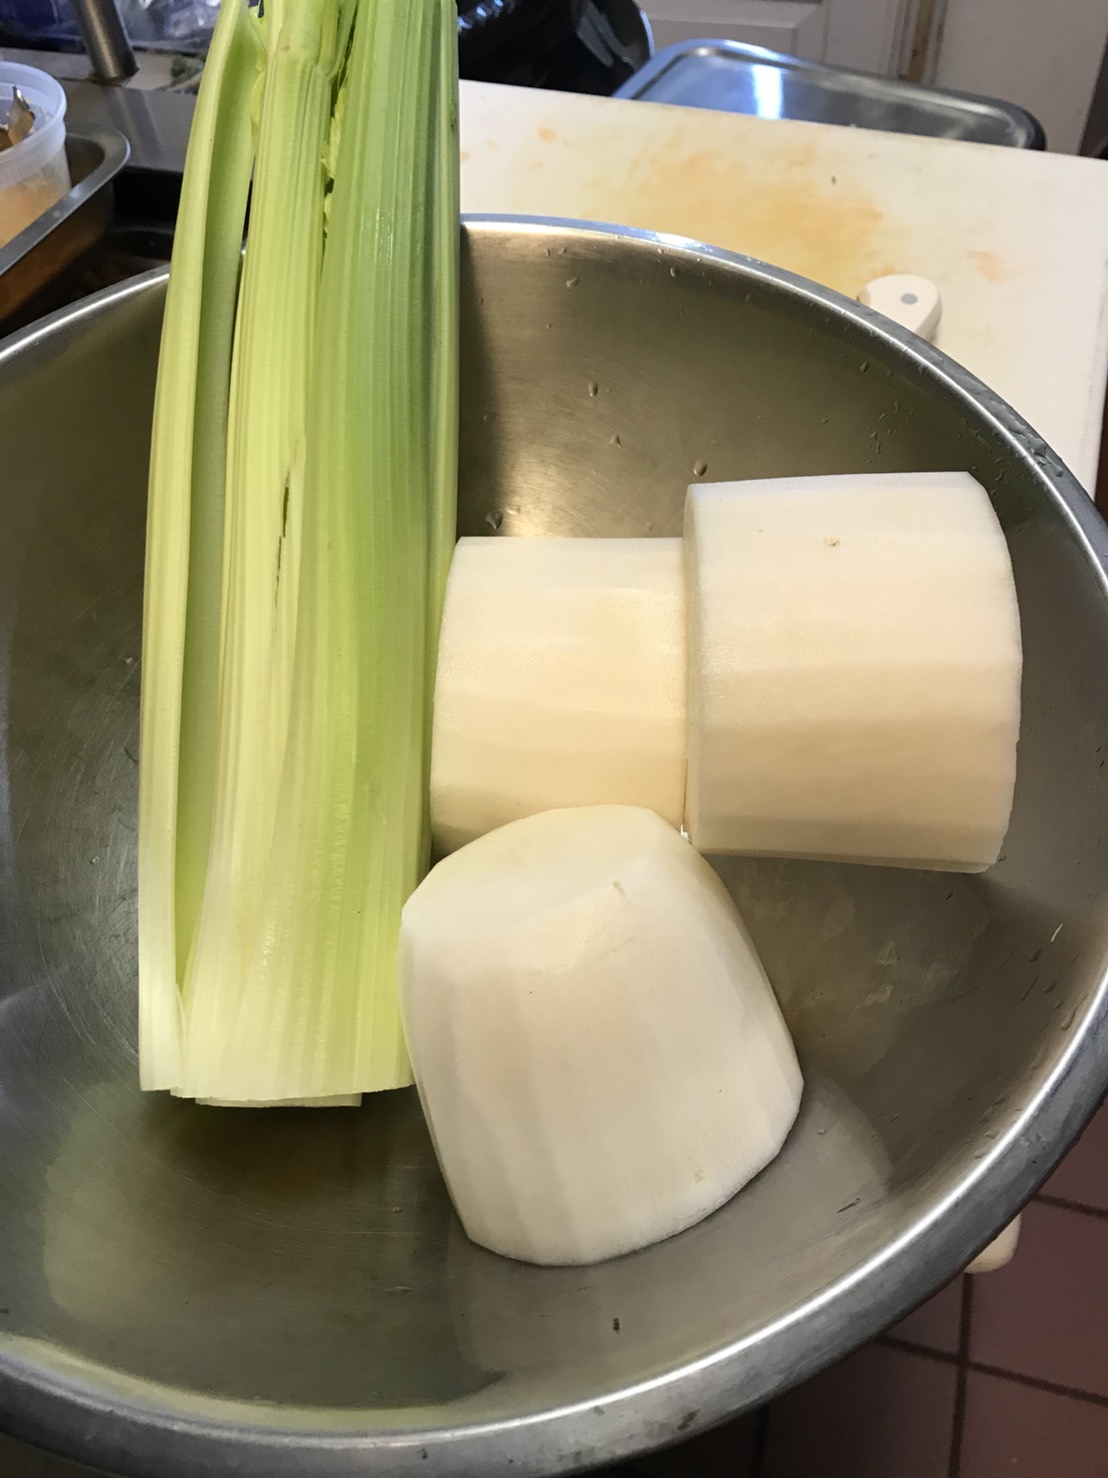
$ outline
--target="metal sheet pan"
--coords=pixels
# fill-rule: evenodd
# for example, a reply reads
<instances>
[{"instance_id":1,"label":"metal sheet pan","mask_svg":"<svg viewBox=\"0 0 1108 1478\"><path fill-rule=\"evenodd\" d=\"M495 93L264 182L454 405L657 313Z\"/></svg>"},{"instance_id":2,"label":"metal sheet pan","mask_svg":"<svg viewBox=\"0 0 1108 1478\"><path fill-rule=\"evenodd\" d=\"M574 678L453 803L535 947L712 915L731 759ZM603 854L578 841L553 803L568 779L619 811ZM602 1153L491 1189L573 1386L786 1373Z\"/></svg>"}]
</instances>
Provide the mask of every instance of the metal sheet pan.
<instances>
[{"instance_id":1,"label":"metal sheet pan","mask_svg":"<svg viewBox=\"0 0 1108 1478\"><path fill-rule=\"evenodd\" d=\"M746 115L833 124L1034 149L1046 147L1042 127L1028 112L1010 103L827 66L736 42L709 39L687 41L663 49L620 88L617 97L735 112Z\"/></svg>"},{"instance_id":2,"label":"metal sheet pan","mask_svg":"<svg viewBox=\"0 0 1108 1478\"><path fill-rule=\"evenodd\" d=\"M5 320L69 264L106 230L112 215L111 183L129 160L129 143L123 134L111 128L97 128L82 134L67 134L66 147L72 185L64 196L0 250L0 334Z\"/></svg>"}]
</instances>

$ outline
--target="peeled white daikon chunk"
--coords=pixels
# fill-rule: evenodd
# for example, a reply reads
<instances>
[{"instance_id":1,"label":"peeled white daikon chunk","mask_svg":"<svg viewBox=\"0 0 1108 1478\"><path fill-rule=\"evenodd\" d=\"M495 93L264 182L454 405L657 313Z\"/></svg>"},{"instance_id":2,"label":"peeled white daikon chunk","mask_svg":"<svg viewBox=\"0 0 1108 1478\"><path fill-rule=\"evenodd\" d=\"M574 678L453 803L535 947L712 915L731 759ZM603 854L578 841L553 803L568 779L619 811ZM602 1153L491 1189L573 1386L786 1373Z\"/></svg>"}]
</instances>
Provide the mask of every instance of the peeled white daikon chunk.
<instances>
[{"instance_id":1,"label":"peeled white daikon chunk","mask_svg":"<svg viewBox=\"0 0 1108 1478\"><path fill-rule=\"evenodd\" d=\"M803 1085L797 1060L776 1000L731 900L709 865L668 825L646 809L608 806L546 812L493 831L439 863L410 898L403 912L400 952L401 1007L416 1080L444 1177L471 1239L503 1255L542 1264L588 1263L629 1251L681 1231L720 1206L777 1154L794 1119Z\"/></svg>"},{"instance_id":2,"label":"peeled white daikon chunk","mask_svg":"<svg viewBox=\"0 0 1108 1478\"><path fill-rule=\"evenodd\" d=\"M997 860L1012 806L1020 716L1021 643L1017 604L1007 545L986 493L971 476L959 472L787 479L690 487L685 523L690 653L688 776L685 826L701 851L835 859L965 871L983 870Z\"/></svg>"},{"instance_id":3,"label":"peeled white daikon chunk","mask_svg":"<svg viewBox=\"0 0 1108 1478\"><path fill-rule=\"evenodd\" d=\"M687 640L680 539L465 538L457 545L447 587L436 680L430 794L432 827L437 848L448 851L506 822L551 808L610 803L646 806L677 826L681 823L685 780Z\"/></svg>"}]
</instances>

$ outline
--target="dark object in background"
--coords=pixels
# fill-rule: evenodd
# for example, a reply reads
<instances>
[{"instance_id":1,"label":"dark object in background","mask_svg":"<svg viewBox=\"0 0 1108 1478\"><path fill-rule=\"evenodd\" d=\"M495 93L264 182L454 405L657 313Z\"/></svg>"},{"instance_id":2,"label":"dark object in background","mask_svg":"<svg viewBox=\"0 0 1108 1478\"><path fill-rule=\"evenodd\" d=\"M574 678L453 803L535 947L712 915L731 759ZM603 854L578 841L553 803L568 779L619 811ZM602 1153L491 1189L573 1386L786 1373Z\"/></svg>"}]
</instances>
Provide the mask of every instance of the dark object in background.
<instances>
[{"instance_id":1,"label":"dark object in background","mask_svg":"<svg viewBox=\"0 0 1108 1478\"><path fill-rule=\"evenodd\" d=\"M652 56L650 29L635 0L457 0L461 74L470 79L595 94L611 94ZM120 14L129 40L136 50L155 49L204 55L218 9L218 0L119 0ZM81 49L80 37L69 0L0 0L0 43L70 52Z\"/></svg>"},{"instance_id":2,"label":"dark object in background","mask_svg":"<svg viewBox=\"0 0 1108 1478\"><path fill-rule=\"evenodd\" d=\"M458 0L461 75L466 79L593 94L610 95L650 58L652 47L648 23L634 0Z\"/></svg>"},{"instance_id":3,"label":"dark object in background","mask_svg":"<svg viewBox=\"0 0 1108 1478\"><path fill-rule=\"evenodd\" d=\"M1106 46L1088 115L1079 151L1082 155L1103 159L1108 158L1108 46Z\"/></svg>"},{"instance_id":4,"label":"dark object in background","mask_svg":"<svg viewBox=\"0 0 1108 1478\"><path fill-rule=\"evenodd\" d=\"M218 0L115 0L126 41L135 51L160 50L191 56L205 55L218 11ZM71 54L85 49L72 0L0 0L0 45L22 46ZM109 51L120 56L118 36ZM99 57L101 68L105 58ZM110 15L106 24L112 26Z\"/></svg>"}]
</instances>

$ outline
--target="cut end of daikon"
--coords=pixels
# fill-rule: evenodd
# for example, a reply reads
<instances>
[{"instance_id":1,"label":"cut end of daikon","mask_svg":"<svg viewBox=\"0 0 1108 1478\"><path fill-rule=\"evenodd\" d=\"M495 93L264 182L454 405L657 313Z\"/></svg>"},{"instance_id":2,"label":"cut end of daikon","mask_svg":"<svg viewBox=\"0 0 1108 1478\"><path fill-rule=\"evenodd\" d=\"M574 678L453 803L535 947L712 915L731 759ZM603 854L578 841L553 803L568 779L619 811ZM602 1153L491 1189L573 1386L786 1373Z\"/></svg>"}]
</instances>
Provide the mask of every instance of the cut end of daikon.
<instances>
[{"instance_id":1,"label":"cut end of daikon","mask_svg":"<svg viewBox=\"0 0 1108 1478\"><path fill-rule=\"evenodd\" d=\"M719 1207L777 1154L797 1113L802 1084L797 1058L772 990L729 896L709 865L671 827L646 809L607 806L546 812L494 831L439 863L405 907L401 938L401 1000L416 1080L444 1176L470 1238L503 1255L541 1264L589 1263L624 1253L677 1233Z\"/></svg>"},{"instance_id":2,"label":"cut end of daikon","mask_svg":"<svg viewBox=\"0 0 1108 1478\"><path fill-rule=\"evenodd\" d=\"M436 677L430 794L432 828L437 849L448 852L503 824L550 809L610 803L648 807L673 825L680 825L684 799L686 724L686 637L681 539L465 538L456 547L447 588Z\"/></svg>"},{"instance_id":3,"label":"cut end of daikon","mask_svg":"<svg viewBox=\"0 0 1108 1478\"><path fill-rule=\"evenodd\" d=\"M985 490L966 472L801 478L690 487L686 509L686 563L689 608L690 682L686 828L695 845L705 852L802 857L965 871L980 871L996 861L1008 826L1015 780L1022 658L1018 609L1007 544Z\"/></svg>"}]
</instances>

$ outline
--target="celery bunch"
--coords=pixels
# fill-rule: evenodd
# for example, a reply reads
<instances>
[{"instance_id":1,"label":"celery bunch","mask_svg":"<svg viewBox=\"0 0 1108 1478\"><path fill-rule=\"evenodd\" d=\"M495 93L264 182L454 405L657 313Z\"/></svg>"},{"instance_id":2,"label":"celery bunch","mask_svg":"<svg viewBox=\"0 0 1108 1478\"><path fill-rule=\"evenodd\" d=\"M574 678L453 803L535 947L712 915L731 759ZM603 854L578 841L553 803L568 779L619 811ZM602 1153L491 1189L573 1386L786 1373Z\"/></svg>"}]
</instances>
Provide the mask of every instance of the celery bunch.
<instances>
[{"instance_id":1,"label":"celery bunch","mask_svg":"<svg viewBox=\"0 0 1108 1478\"><path fill-rule=\"evenodd\" d=\"M457 415L457 59L453 0L268 0L259 18L240 0L223 0L191 136L166 307L153 432L144 624L139 843L140 1063L143 1086L230 1104L334 1100L411 1081L397 1007L395 956L401 906L426 869L430 700L443 587L454 536ZM240 275L239 255L251 170L250 227Z\"/></svg>"}]
</instances>

